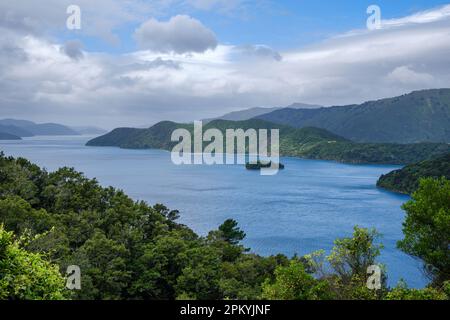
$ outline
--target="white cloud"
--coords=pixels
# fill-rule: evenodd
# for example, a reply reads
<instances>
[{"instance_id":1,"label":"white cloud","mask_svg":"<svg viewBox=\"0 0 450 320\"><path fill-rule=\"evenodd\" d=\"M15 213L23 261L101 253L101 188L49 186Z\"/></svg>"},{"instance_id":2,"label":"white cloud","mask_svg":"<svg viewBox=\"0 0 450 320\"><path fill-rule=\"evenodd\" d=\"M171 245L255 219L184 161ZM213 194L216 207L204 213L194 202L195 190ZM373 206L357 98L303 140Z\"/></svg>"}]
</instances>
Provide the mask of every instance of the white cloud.
<instances>
[{"instance_id":1,"label":"white cloud","mask_svg":"<svg viewBox=\"0 0 450 320\"><path fill-rule=\"evenodd\" d=\"M382 21L382 28L390 27L394 27L403 26L411 24L420 24L429 23L433 22L440 21L450 18L450 5L444 5L444 6L437 8L420 12L403 18L386 20Z\"/></svg>"},{"instance_id":2,"label":"white cloud","mask_svg":"<svg viewBox=\"0 0 450 320\"><path fill-rule=\"evenodd\" d=\"M161 22L155 19L151 19L141 25L135 32L134 36L141 48L163 53L174 52L179 54L195 52L203 52L209 49L214 49L217 45L217 41L213 32L204 26L201 22L186 15L179 15L172 17L168 22Z\"/></svg>"},{"instance_id":3,"label":"white cloud","mask_svg":"<svg viewBox=\"0 0 450 320\"><path fill-rule=\"evenodd\" d=\"M418 85L423 87L427 86L432 83L434 79L432 75L425 73L420 73L415 71L411 69L407 66L401 66L396 68L388 74L387 79L394 84L399 83L409 85Z\"/></svg>"},{"instance_id":4,"label":"white cloud","mask_svg":"<svg viewBox=\"0 0 450 320\"><path fill-rule=\"evenodd\" d=\"M184 30L180 31L179 18L165 22L153 21L142 29L142 34L156 26L160 34L154 39L145 39L147 49L120 55L82 51L83 59L72 59L63 45L34 32L18 31L16 27L3 25L0 41L0 116L29 118L34 120L94 124L102 123L107 127L148 124L163 120L184 121L211 117L234 109L258 106L282 106L297 102L304 102L329 105L353 103L402 94L415 89L437 87L450 87L450 17L435 19L430 22L416 23L417 19L404 18L405 23L380 30L353 32L304 49L287 51L279 53L266 46L239 46L218 44L214 49L214 40L205 41L201 34L209 34L208 30L198 21L185 17L180 19Z\"/></svg>"},{"instance_id":5,"label":"white cloud","mask_svg":"<svg viewBox=\"0 0 450 320\"><path fill-rule=\"evenodd\" d=\"M118 37L114 34L113 30L127 23L132 22L142 21L144 17L157 12L164 0L147 2L141 1L103 0L90 1L92 0L77 0L75 3L81 8L82 16L82 28L79 32L86 35L100 37L110 42L118 42ZM28 0L15 0L13 1L0 1L0 27L3 27L27 34L33 34L42 35L56 31L63 31L66 27L66 21L69 16L66 11L68 6L74 4L74 0L41 0L33 4Z\"/></svg>"}]
</instances>

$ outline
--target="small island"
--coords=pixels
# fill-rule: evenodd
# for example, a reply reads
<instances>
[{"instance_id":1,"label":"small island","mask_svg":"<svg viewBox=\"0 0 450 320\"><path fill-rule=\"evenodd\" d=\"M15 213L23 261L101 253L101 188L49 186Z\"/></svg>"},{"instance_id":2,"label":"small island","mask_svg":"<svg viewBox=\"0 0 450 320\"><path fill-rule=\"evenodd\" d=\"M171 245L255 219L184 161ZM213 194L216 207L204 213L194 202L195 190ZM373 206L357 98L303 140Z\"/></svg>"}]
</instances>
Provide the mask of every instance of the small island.
<instances>
[{"instance_id":1,"label":"small island","mask_svg":"<svg viewBox=\"0 0 450 320\"><path fill-rule=\"evenodd\" d=\"M266 163L260 162L262 161L257 161L257 163L251 163L247 162L246 165L246 169L249 170L260 170L263 168L270 168L272 165L272 161ZM283 164L279 163L278 166L279 169L282 170L286 167Z\"/></svg>"}]
</instances>

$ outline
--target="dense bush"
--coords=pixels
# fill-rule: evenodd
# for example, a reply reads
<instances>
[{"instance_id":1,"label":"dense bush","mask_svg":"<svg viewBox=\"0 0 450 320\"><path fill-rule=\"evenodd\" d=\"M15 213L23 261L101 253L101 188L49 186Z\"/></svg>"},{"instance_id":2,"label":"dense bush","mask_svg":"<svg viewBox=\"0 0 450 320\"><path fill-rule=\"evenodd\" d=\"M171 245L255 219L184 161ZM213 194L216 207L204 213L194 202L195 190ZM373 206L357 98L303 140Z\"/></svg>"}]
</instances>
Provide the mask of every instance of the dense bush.
<instances>
[{"instance_id":1,"label":"dense bush","mask_svg":"<svg viewBox=\"0 0 450 320\"><path fill-rule=\"evenodd\" d=\"M283 255L264 257L250 253L241 243L245 235L234 220L228 220L204 237L200 237L187 227L176 222L179 212L159 204L152 207L145 203L132 200L120 190L101 187L98 183L69 168L65 168L49 173L23 159L8 158L0 154L0 266L0 299L277 299L447 299L450 292L448 253L449 229L449 181L426 180L412 200L404 206L408 213L405 225L405 239L399 244L402 249L432 265L433 286L422 290L412 290L400 285L389 292L384 281L381 290L375 291L367 289L367 267L375 263L382 247L377 242L377 231L356 227L352 237L336 240L334 249L327 258L320 252L311 255L289 259ZM63 274L69 265L77 265L81 267L82 290L71 292L65 291Z\"/></svg>"},{"instance_id":2,"label":"dense bush","mask_svg":"<svg viewBox=\"0 0 450 320\"><path fill-rule=\"evenodd\" d=\"M150 206L143 202L135 202L119 190L101 187L96 180L91 180L72 169L64 168L50 174L23 159L6 158L2 155L0 159L0 221L6 229L18 235L30 234L34 239L25 245L30 252L45 253L52 263L58 263L61 272L65 271L68 265L79 265L82 272L82 291L76 291L73 298L84 299L174 299L178 297L191 297L197 299L254 299L260 296L262 283L267 278L273 278L275 267L289 263L285 256L263 257L247 253L240 243L245 236L234 220L227 220L224 224L204 238L197 236L192 230L175 222L179 215L178 211L172 211L162 205ZM34 296L22 296L22 298L34 298Z\"/></svg>"},{"instance_id":3,"label":"dense bush","mask_svg":"<svg viewBox=\"0 0 450 320\"><path fill-rule=\"evenodd\" d=\"M429 178L421 180L419 189L413 194L412 199L402 206L406 212L406 219L403 226L404 239L398 243L399 248L411 255L421 259L424 263L424 269L430 277L434 285L439 286L450 279L450 181L444 178L438 179Z\"/></svg>"},{"instance_id":4,"label":"dense bush","mask_svg":"<svg viewBox=\"0 0 450 320\"><path fill-rule=\"evenodd\" d=\"M65 281L58 270L58 266L48 263L40 254L34 253L30 253L20 248L19 243L14 237L12 232L6 232L1 224L0 227L0 300L5 299L13 300L22 299L35 300L39 299L52 300L59 300L64 299L67 293L65 289Z\"/></svg>"}]
</instances>

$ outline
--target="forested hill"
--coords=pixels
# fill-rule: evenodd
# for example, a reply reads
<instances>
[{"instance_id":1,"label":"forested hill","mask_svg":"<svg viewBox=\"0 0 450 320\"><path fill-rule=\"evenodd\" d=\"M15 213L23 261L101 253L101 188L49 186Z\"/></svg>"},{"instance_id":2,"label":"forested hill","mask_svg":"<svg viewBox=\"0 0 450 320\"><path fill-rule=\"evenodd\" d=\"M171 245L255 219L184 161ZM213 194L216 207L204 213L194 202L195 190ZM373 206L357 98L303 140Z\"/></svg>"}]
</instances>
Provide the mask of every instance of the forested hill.
<instances>
[{"instance_id":1,"label":"forested hill","mask_svg":"<svg viewBox=\"0 0 450 320\"><path fill-rule=\"evenodd\" d=\"M0 140L20 140L22 139L18 136L12 134L0 132Z\"/></svg>"},{"instance_id":2,"label":"forested hill","mask_svg":"<svg viewBox=\"0 0 450 320\"><path fill-rule=\"evenodd\" d=\"M450 152L448 154L429 160L409 165L399 170L394 171L386 175L384 175L378 180L377 186L393 191L408 194L413 193L419 186L419 182L421 178L438 178L445 177L450 180Z\"/></svg>"},{"instance_id":3,"label":"forested hill","mask_svg":"<svg viewBox=\"0 0 450 320\"><path fill-rule=\"evenodd\" d=\"M430 157L450 152L450 145L443 143L400 144L355 143L323 129L307 127L299 129L258 119L253 119L244 121L238 121L214 120L203 127L204 131L213 128L217 128L224 134L227 129L280 129L280 151L283 156L292 156L313 159L332 160L349 163L408 164L426 159ZM158 149L171 150L177 142L171 142L171 134L175 129L184 128L193 133L193 124L180 124L166 121L159 123L149 129L118 128L107 134L89 141L87 146L114 146L122 148L141 149Z\"/></svg>"},{"instance_id":4,"label":"forested hill","mask_svg":"<svg viewBox=\"0 0 450 320\"><path fill-rule=\"evenodd\" d=\"M312 109L297 109L289 108L279 110L256 117L260 119L298 128L307 127L319 127L354 141L361 142L394 143L441 142L450 142L450 89L436 89L430 90L417 91L398 97L367 102L360 105L339 106L326 108Z\"/></svg>"},{"instance_id":5,"label":"forested hill","mask_svg":"<svg viewBox=\"0 0 450 320\"><path fill-rule=\"evenodd\" d=\"M29 121L25 120L7 119L0 119L0 132L14 135L20 137L29 137L42 135L46 136L63 135L79 135L79 133L68 127L60 124L52 123L45 123L39 124Z\"/></svg>"}]
</instances>

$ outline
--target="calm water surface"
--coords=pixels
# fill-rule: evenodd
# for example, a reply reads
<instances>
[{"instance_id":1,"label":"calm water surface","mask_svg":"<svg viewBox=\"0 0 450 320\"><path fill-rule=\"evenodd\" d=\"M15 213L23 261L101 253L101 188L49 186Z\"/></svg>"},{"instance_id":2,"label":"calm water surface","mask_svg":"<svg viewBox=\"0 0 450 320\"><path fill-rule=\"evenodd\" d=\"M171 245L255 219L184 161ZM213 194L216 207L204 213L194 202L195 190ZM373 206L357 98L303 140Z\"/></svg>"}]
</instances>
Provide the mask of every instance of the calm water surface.
<instances>
[{"instance_id":1,"label":"calm water surface","mask_svg":"<svg viewBox=\"0 0 450 320\"><path fill-rule=\"evenodd\" d=\"M396 249L396 242L402 238L401 228L405 213L399 208L409 197L380 190L375 187L378 176L399 167L394 166L348 165L325 161L284 158L282 162L287 168L275 176L260 176L258 172L247 171L241 166L173 166L168 152L156 150L126 150L115 148L84 147L90 137L35 137L17 141L0 141L0 149L8 155L24 157L52 172L62 166L74 167L91 178L96 177L102 185L118 187L134 198L154 203L163 203L170 207L181 211L181 221L203 236L229 218L235 218L248 235L245 244L254 252L265 255L283 253L290 256L296 253L302 255L320 249L331 250L335 238L351 235L353 226L374 227L383 235L381 240L385 247L380 261L387 265L390 285L394 285L403 277L411 287L422 287L427 283L420 270L420 263Z\"/></svg>"}]
</instances>

